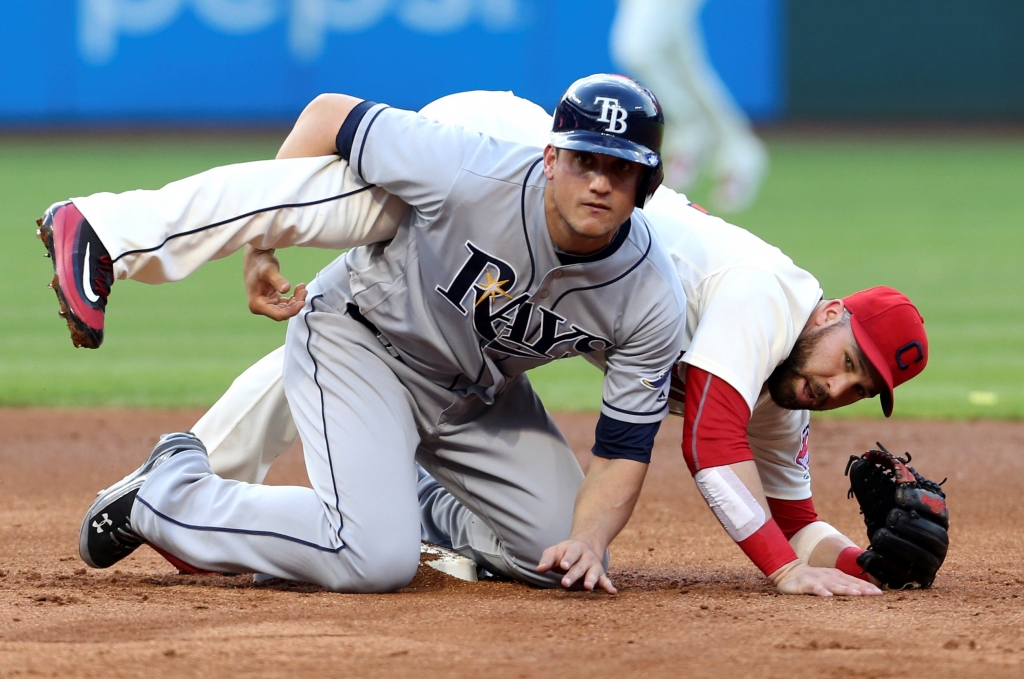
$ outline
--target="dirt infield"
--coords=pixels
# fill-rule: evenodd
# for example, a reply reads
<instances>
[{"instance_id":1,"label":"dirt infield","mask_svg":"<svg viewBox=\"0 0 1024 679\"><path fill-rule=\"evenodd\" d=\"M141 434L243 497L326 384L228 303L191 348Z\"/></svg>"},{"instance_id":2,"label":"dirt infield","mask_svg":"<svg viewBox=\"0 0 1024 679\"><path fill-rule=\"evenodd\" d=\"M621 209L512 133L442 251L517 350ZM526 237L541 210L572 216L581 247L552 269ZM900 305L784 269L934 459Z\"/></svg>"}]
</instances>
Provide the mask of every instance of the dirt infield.
<instances>
[{"instance_id":1,"label":"dirt infield","mask_svg":"<svg viewBox=\"0 0 1024 679\"><path fill-rule=\"evenodd\" d=\"M634 518L611 548L618 596L532 589L508 583L465 583L423 568L410 587L392 595L338 595L301 585L254 585L248 576L182 576L146 547L109 572L85 569L76 554L79 522L94 493L138 465L160 432L186 428L198 417L196 412L0 410L0 677L49 676L121 677L358 676L590 677L597 676L775 677L1024 676L1024 423L867 422L822 420L813 427L811 460L817 506L822 518L863 542L863 528L842 474L847 457L881 438L890 449L915 453L915 465L928 476L948 477L952 548L934 589L859 599L777 596L715 522L696 491L679 456L680 422L673 417L663 428L645 489ZM584 463L596 419L588 414L557 417ZM300 453L292 450L278 463L269 480L275 483L306 483Z\"/></svg>"}]
</instances>

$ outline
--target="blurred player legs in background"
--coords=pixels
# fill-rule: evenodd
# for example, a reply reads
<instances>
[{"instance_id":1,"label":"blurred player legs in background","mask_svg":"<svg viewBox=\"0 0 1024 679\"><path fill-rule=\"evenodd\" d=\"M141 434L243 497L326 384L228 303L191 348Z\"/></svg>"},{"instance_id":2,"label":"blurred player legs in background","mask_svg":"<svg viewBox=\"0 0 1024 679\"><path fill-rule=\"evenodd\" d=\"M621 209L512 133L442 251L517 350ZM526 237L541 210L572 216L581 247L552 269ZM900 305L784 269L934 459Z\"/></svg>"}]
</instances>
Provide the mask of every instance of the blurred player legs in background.
<instances>
[{"instance_id":1,"label":"blurred player legs in background","mask_svg":"<svg viewBox=\"0 0 1024 679\"><path fill-rule=\"evenodd\" d=\"M678 191L690 189L703 169L708 167L715 183L713 199L716 208L724 213L745 210L755 199L768 165L767 152L708 60L700 27L700 14L706 0L620 0L611 32L611 55L624 70L646 83L658 94L666 113L665 155L666 159L666 185Z\"/></svg>"}]
</instances>

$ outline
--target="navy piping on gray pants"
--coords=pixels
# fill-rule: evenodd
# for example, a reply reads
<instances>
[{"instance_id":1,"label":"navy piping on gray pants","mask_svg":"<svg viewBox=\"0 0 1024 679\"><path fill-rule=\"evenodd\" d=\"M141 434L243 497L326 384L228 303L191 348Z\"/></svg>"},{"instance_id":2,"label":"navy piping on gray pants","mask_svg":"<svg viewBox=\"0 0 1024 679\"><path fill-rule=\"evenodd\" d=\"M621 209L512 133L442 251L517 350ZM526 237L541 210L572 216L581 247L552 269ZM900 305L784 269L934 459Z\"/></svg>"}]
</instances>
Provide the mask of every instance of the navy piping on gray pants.
<instances>
[{"instance_id":1,"label":"navy piping on gray pants","mask_svg":"<svg viewBox=\"0 0 1024 679\"><path fill-rule=\"evenodd\" d=\"M185 529L209 532L217 532L277 538L325 552L337 553L346 548L344 544L337 548L323 546L294 537L269 531L259 531L221 527L191 525L176 520L160 512L142 498L137 496L136 500L141 503L161 519Z\"/></svg>"},{"instance_id":2,"label":"navy piping on gray pants","mask_svg":"<svg viewBox=\"0 0 1024 679\"><path fill-rule=\"evenodd\" d=\"M340 507L340 495L338 491L336 478L333 467L333 462L327 428L325 401L323 389L318 380L318 372L319 366L311 351L310 344L312 333L308 319L309 314L315 311L316 300L324 298L322 294L313 297L310 301L310 309L302 316L307 330L306 350L314 366L313 377L320 393L322 425L326 451L336 500L335 507L339 517L339 527L337 532L340 540L344 522Z\"/></svg>"}]
</instances>

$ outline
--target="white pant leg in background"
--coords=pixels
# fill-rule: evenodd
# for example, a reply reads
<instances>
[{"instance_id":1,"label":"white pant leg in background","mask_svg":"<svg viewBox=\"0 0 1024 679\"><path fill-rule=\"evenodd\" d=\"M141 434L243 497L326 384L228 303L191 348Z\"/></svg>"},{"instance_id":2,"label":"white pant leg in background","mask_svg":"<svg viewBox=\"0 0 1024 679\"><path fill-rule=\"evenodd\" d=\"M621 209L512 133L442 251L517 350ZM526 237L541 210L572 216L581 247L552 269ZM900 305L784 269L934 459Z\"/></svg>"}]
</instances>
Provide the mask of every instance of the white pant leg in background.
<instances>
[{"instance_id":1,"label":"white pant leg in background","mask_svg":"<svg viewBox=\"0 0 1024 679\"><path fill-rule=\"evenodd\" d=\"M391 239L408 206L380 189L363 183L349 171L348 163L337 156L259 161L218 167L167 185L159 190L137 190L119 194L101 193L73 199L113 258L115 279L132 279L151 284L180 280L208 261L228 256L248 243L262 249L298 246L340 249Z\"/></svg>"},{"instance_id":2,"label":"white pant leg in background","mask_svg":"<svg viewBox=\"0 0 1024 679\"><path fill-rule=\"evenodd\" d=\"M225 478L252 483L262 483L272 463L294 444L299 436L286 398L282 376L285 350L282 346L261 359L236 378L224 395L214 404L192 428L192 432L203 442L209 453L210 464L214 473Z\"/></svg>"},{"instance_id":3,"label":"white pant leg in background","mask_svg":"<svg viewBox=\"0 0 1024 679\"><path fill-rule=\"evenodd\" d=\"M132 514L132 525L146 540L197 567L222 572L255 572L317 584L333 591L356 592L390 591L404 586L414 575L419 563L420 527L414 456L420 441L411 395L383 357L390 358L375 337L357 322L324 302L313 282L305 310L290 321L285 354L284 377L291 409L302 437L307 470L313 489L283 486L265 486L223 479L214 474L205 455L198 451L181 452L156 469L141 489Z\"/></svg>"},{"instance_id":4,"label":"white pant leg in background","mask_svg":"<svg viewBox=\"0 0 1024 679\"><path fill-rule=\"evenodd\" d=\"M707 0L620 0L611 35L611 50L616 61L653 91L662 103L666 119L664 154L666 158L666 182L670 187L683 190L694 181L704 160L710 160L712 172L718 183L714 197L719 208L728 211L741 211L755 199L767 167L767 152L755 134L745 113L741 110L709 61L700 24L700 13ZM674 172L672 167L681 165L687 169ZM673 173L682 177L673 182Z\"/></svg>"},{"instance_id":5,"label":"white pant leg in background","mask_svg":"<svg viewBox=\"0 0 1024 679\"><path fill-rule=\"evenodd\" d=\"M700 77L695 81L689 73L692 69L687 56L698 62L703 61L703 40L699 25L699 14L706 0L620 0L611 31L610 47L614 59L628 72L652 90L661 102L666 118L666 131L663 151L668 160L684 155L695 163L712 152L716 141L716 130L701 99L701 87L707 80ZM705 76L710 67L696 69Z\"/></svg>"}]
</instances>

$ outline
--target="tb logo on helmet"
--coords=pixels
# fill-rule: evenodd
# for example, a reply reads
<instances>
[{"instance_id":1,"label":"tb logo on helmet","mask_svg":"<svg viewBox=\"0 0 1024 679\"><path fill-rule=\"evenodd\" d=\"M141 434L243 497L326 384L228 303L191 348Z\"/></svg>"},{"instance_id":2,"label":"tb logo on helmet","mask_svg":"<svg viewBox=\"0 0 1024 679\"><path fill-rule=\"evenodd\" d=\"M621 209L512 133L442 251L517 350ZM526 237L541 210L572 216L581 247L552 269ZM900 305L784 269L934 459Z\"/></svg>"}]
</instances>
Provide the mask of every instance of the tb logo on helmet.
<instances>
[{"instance_id":1,"label":"tb logo on helmet","mask_svg":"<svg viewBox=\"0 0 1024 679\"><path fill-rule=\"evenodd\" d=\"M595 103L601 104L601 115L598 121L608 123L606 131L614 133L624 133L627 129L626 119L628 112L626 109L620 106L618 99L607 97L595 97Z\"/></svg>"}]
</instances>

